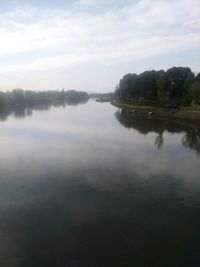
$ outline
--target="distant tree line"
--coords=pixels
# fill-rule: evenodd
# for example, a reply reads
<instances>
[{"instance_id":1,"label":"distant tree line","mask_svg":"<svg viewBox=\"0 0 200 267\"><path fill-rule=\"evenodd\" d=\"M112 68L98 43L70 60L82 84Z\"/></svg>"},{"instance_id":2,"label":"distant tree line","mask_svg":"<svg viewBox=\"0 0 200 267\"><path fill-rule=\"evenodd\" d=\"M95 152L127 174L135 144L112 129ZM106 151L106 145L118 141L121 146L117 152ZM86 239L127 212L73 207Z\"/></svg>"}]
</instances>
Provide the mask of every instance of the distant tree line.
<instances>
[{"instance_id":1,"label":"distant tree line","mask_svg":"<svg viewBox=\"0 0 200 267\"><path fill-rule=\"evenodd\" d=\"M119 99L126 101L130 101L143 104L143 103L159 105L161 106L165 104L185 104L187 105L192 103L196 104L200 104L200 73L197 74L196 77L189 67L172 67L166 71L162 70L156 71L154 70L146 71L138 75L134 73L132 74L127 74L120 80L118 85L115 91L115 96Z\"/></svg>"},{"instance_id":2,"label":"distant tree line","mask_svg":"<svg viewBox=\"0 0 200 267\"><path fill-rule=\"evenodd\" d=\"M64 89L60 91L56 90L57 91L35 91L19 89L15 89L10 92L0 92L0 120L6 120L7 116L13 113L17 117L23 117L27 115L31 115L31 109L47 110L51 106L60 106L60 105L64 106L65 104L70 105L76 105L81 103L85 103L88 101L89 97L87 93L82 91L83 92L73 90L65 91Z\"/></svg>"},{"instance_id":3,"label":"distant tree line","mask_svg":"<svg viewBox=\"0 0 200 267\"><path fill-rule=\"evenodd\" d=\"M109 92L107 93L91 93L90 92L89 97L94 99L97 98L111 98L109 99L113 98L114 94L113 92Z\"/></svg>"},{"instance_id":4,"label":"distant tree line","mask_svg":"<svg viewBox=\"0 0 200 267\"><path fill-rule=\"evenodd\" d=\"M63 104L68 103L74 104L87 101L89 98L88 94L85 92L79 92L74 90L64 91L65 90L57 91L35 91L19 89L15 89L10 92L0 92L0 108L11 107L25 106L26 107L33 107L41 105L59 105Z\"/></svg>"},{"instance_id":5,"label":"distant tree line","mask_svg":"<svg viewBox=\"0 0 200 267\"><path fill-rule=\"evenodd\" d=\"M94 99L98 102L103 102L101 103L106 102L111 102L114 97L114 93L113 92L109 92L107 93L90 93L89 96L90 98Z\"/></svg>"}]
</instances>

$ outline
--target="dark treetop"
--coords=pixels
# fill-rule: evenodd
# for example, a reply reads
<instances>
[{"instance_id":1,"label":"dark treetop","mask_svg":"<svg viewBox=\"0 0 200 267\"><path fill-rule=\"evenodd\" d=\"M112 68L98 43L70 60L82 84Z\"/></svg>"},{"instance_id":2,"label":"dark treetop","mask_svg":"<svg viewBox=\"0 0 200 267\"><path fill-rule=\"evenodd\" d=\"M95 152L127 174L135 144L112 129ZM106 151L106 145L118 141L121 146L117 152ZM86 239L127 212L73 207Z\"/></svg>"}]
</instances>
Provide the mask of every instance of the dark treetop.
<instances>
[{"instance_id":1,"label":"dark treetop","mask_svg":"<svg viewBox=\"0 0 200 267\"><path fill-rule=\"evenodd\" d=\"M198 104L200 101L200 72L196 77L189 67L172 67L166 71L162 70L156 71L154 70L146 71L138 75L134 73L132 74L127 74L120 80L115 92L116 97L122 100L148 105L153 105L162 106L168 104L182 104L187 105L192 102Z\"/></svg>"}]
</instances>

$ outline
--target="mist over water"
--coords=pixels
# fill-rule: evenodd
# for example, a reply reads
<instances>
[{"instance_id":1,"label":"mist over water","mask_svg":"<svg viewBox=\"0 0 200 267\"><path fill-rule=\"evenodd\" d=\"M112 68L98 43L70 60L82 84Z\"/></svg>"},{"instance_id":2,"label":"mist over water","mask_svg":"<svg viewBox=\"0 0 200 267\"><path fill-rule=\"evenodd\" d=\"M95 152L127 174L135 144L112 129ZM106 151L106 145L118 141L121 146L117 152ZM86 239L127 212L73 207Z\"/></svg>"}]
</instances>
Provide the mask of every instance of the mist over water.
<instances>
[{"instance_id":1,"label":"mist over water","mask_svg":"<svg viewBox=\"0 0 200 267\"><path fill-rule=\"evenodd\" d=\"M200 262L200 181L199 177L200 167L200 131L198 127L172 121L164 121L145 117L133 116L107 103L100 103L90 100L86 105L51 107L46 110L30 110L26 116L17 116L13 113L8 115L0 123L0 266L7 267L61 267L154 266L198 266Z\"/></svg>"}]
</instances>

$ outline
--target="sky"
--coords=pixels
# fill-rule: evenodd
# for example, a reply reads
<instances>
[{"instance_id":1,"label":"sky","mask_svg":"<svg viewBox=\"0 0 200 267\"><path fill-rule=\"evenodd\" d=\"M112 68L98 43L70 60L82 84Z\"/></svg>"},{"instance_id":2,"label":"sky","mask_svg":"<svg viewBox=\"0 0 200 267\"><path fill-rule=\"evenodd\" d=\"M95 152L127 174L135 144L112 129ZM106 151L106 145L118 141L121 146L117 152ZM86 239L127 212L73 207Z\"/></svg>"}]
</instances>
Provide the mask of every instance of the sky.
<instances>
[{"instance_id":1,"label":"sky","mask_svg":"<svg viewBox=\"0 0 200 267\"><path fill-rule=\"evenodd\" d=\"M166 70L173 66L188 66L196 73L200 72L200 0L73 0L0 0L0 91L6 91L18 88L37 90L69 89L84 90L91 92L104 92L113 91L121 78L127 73L140 73L146 70L154 69L158 70L162 69Z\"/></svg>"}]
</instances>

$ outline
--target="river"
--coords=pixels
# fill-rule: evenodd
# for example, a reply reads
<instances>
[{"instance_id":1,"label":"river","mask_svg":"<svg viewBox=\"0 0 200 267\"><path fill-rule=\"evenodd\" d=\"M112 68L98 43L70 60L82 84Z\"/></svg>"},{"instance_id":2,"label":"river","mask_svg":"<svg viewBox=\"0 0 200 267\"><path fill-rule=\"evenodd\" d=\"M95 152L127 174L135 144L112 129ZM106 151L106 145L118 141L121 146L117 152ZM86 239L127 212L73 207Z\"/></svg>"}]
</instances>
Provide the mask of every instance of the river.
<instances>
[{"instance_id":1,"label":"river","mask_svg":"<svg viewBox=\"0 0 200 267\"><path fill-rule=\"evenodd\" d=\"M48 110L28 110L22 114L11 114L0 121L0 266L5 267L118 267L134 266L138 267L171 266L200 266L200 128L180 123L131 114L120 110L108 103L98 103L91 100L86 104L61 107L52 107Z\"/></svg>"}]
</instances>

